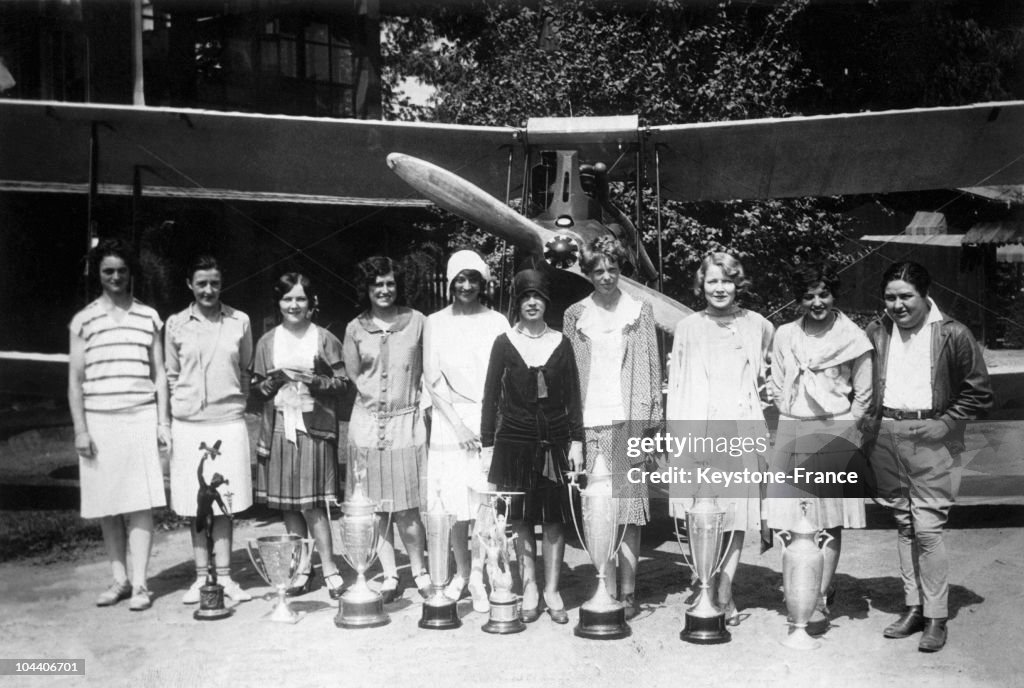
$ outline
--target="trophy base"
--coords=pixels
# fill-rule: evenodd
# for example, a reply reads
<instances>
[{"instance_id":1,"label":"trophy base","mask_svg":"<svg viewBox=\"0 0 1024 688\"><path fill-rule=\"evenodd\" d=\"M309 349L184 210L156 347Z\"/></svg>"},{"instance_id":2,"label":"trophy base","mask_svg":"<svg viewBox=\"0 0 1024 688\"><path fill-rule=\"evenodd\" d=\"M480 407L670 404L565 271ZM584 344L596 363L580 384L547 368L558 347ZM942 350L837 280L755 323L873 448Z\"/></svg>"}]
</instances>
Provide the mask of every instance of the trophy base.
<instances>
[{"instance_id":1,"label":"trophy base","mask_svg":"<svg viewBox=\"0 0 1024 688\"><path fill-rule=\"evenodd\" d=\"M421 629L444 630L459 628L462 624L457 612L457 603L453 601L447 601L437 605L427 602L422 605L422 615L418 624Z\"/></svg>"},{"instance_id":2,"label":"trophy base","mask_svg":"<svg viewBox=\"0 0 1024 688\"><path fill-rule=\"evenodd\" d=\"M625 638L631 636L631 629L625 619L625 608L619 607L618 609L597 611L581 608L579 622L574 629L574 633L577 637L593 639L610 640Z\"/></svg>"},{"instance_id":3,"label":"trophy base","mask_svg":"<svg viewBox=\"0 0 1024 688\"><path fill-rule=\"evenodd\" d=\"M356 601L346 601L343 596L339 606L339 611L334 620L336 627L349 629L378 627L386 625L390 622L390 618L384 610L382 598L377 594L376 599Z\"/></svg>"},{"instance_id":4,"label":"trophy base","mask_svg":"<svg viewBox=\"0 0 1024 688\"><path fill-rule=\"evenodd\" d=\"M791 649L802 650L813 650L820 647L820 642L812 638L803 627L791 627L788 635L786 639L780 641L780 644Z\"/></svg>"},{"instance_id":5,"label":"trophy base","mask_svg":"<svg viewBox=\"0 0 1024 688\"><path fill-rule=\"evenodd\" d=\"M688 613L685 616L685 624L684 629L680 634L680 639L688 643L708 645L726 643L731 640L731 635L726 628L724 612L713 616L695 616Z\"/></svg>"},{"instance_id":6,"label":"trophy base","mask_svg":"<svg viewBox=\"0 0 1024 688\"><path fill-rule=\"evenodd\" d=\"M267 614L262 619L278 623L283 623L294 624L301 620L306 613L293 611L286 603L277 605Z\"/></svg>"},{"instance_id":7,"label":"trophy base","mask_svg":"<svg viewBox=\"0 0 1024 688\"><path fill-rule=\"evenodd\" d=\"M213 620L225 618L231 615L234 610L229 608L225 608L223 587L218 584L202 586L200 590L201 596L201 601L200 608L193 613L194 620Z\"/></svg>"},{"instance_id":8,"label":"trophy base","mask_svg":"<svg viewBox=\"0 0 1024 688\"><path fill-rule=\"evenodd\" d=\"M522 632L527 627L519 615L517 600L495 602L490 600L490 618L482 627L482 631L493 634L510 634Z\"/></svg>"}]
</instances>

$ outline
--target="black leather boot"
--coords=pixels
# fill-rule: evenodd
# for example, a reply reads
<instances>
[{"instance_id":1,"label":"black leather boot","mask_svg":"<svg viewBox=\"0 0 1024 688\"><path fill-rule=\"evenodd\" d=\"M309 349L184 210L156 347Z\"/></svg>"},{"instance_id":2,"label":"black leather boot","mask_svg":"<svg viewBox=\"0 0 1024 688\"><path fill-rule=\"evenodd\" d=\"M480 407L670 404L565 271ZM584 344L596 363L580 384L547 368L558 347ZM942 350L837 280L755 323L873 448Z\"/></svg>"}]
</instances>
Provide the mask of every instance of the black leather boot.
<instances>
[{"instance_id":1,"label":"black leather boot","mask_svg":"<svg viewBox=\"0 0 1024 688\"><path fill-rule=\"evenodd\" d=\"M918 647L919 651L924 652L937 652L943 648L947 639L947 618L927 618L923 634Z\"/></svg>"},{"instance_id":2,"label":"black leather boot","mask_svg":"<svg viewBox=\"0 0 1024 688\"><path fill-rule=\"evenodd\" d=\"M883 632L884 637L892 639L904 638L921 631L925 628L925 619L921 605L912 605L907 607L904 613L894 622L885 628Z\"/></svg>"}]
</instances>

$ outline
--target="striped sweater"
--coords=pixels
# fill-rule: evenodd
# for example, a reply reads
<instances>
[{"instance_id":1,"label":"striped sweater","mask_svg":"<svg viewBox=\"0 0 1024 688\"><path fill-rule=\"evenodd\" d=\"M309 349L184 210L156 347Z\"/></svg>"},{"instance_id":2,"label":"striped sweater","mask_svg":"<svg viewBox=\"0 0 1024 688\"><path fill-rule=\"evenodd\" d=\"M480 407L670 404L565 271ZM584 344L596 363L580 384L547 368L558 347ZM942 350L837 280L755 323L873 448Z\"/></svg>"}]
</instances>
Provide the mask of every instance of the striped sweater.
<instances>
[{"instance_id":1,"label":"striped sweater","mask_svg":"<svg viewBox=\"0 0 1024 688\"><path fill-rule=\"evenodd\" d=\"M163 323L155 310L135 300L119 322L98 298L76 314L69 325L72 333L84 340L84 406L86 411L108 412L125 410L155 402L155 391L150 362L151 349Z\"/></svg>"}]
</instances>

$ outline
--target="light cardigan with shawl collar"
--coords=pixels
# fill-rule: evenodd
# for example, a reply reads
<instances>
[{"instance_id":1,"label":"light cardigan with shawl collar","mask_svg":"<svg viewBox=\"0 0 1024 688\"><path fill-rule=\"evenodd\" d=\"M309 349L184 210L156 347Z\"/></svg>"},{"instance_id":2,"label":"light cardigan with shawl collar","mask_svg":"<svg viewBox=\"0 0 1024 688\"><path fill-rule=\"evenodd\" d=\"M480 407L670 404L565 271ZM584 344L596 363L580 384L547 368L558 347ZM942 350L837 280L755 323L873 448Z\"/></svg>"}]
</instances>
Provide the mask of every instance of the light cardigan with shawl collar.
<instances>
[{"instance_id":1,"label":"light cardigan with shawl collar","mask_svg":"<svg viewBox=\"0 0 1024 688\"><path fill-rule=\"evenodd\" d=\"M662 423L661 402L661 386L662 374L651 305L645 301L637 301L624 293L620 296L620 307L636 308L636 315L623 327L623 355L620 376L623 408L626 416L625 420L644 424L648 427L653 427ZM592 351L592 341L581 331L579 324L588 308L596 307L589 296L566 309L563 318L563 333L572 345L578 369L582 404L586 403L591 369Z\"/></svg>"},{"instance_id":2,"label":"light cardigan with shawl collar","mask_svg":"<svg viewBox=\"0 0 1024 688\"><path fill-rule=\"evenodd\" d=\"M667 420L708 420L710 401L718 391L711 389L709 367L715 364L715 351L708 346L707 327L718 327L704 310L685 317L676 327L672 351L670 355L669 386L667 397ZM765 318L749 310L738 308L734 315L746 362L741 374L740 405L734 420L764 420L760 392L760 388L767 383L766 376L774 328Z\"/></svg>"},{"instance_id":3,"label":"light cardigan with shawl collar","mask_svg":"<svg viewBox=\"0 0 1024 688\"><path fill-rule=\"evenodd\" d=\"M328 384L311 393L314 400L313 410L301 414L307 432L311 437L336 442L338 430L336 405L338 397L344 394L348 384L344 368L341 343L332 333L321 327L310 325L317 328L317 352L313 362L315 375L328 377ZM274 367L274 328L264 334L257 344L253 360L254 381L251 388L254 394L264 401L256 455L263 457L269 456L276 411L273 399L262 394L259 382L267 378Z\"/></svg>"},{"instance_id":4,"label":"light cardigan with shawl collar","mask_svg":"<svg viewBox=\"0 0 1024 688\"><path fill-rule=\"evenodd\" d=\"M795 401L799 399L812 408L817 407L818 415L839 415L850 411L855 419L864 416L871 402L871 368L870 357L865 360L866 369L858 370L854 365L863 355L872 351L872 347L865 333L842 312L835 310L835 321L830 329L818 339L818 348L813 355L806 351L808 336L804 334L803 326L806 316L781 326L776 333L772 349L772 367L771 382L775 404L782 413L792 414ZM852 379L842 379L835 376L842 364L849 364L853 370L849 371ZM854 396L852 400L846 398L851 388Z\"/></svg>"}]
</instances>

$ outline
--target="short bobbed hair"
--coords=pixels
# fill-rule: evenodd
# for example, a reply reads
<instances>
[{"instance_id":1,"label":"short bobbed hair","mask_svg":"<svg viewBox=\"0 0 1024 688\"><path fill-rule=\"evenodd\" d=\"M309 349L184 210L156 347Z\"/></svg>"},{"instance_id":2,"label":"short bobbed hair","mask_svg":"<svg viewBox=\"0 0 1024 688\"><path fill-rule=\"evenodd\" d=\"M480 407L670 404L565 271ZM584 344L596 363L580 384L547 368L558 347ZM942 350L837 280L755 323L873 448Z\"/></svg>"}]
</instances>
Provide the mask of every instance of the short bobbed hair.
<instances>
[{"instance_id":1,"label":"short bobbed hair","mask_svg":"<svg viewBox=\"0 0 1024 688\"><path fill-rule=\"evenodd\" d=\"M134 248L131 243L121 239L111 238L102 240L88 252L87 257L89 272L93 280L99 281L99 269L103 259L107 257L113 257L120 258L128 268L130 276L138 276L138 264Z\"/></svg>"},{"instance_id":2,"label":"short bobbed hair","mask_svg":"<svg viewBox=\"0 0 1024 688\"><path fill-rule=\"evenodd\" d=\"M747 296L752 283L746 276L744 269L740 261L732 255L726 252L711 252L706 255L697 271L693 288L696 296L704 296L704 281L708 271L713 266L718 266L728 278L732 279L736 286L737 299Z\"/></svg>"},{"instance_id":3,"label":"short bobbed hair","mask_svg":"<svg viewBox=\"0 0 1024 688\"><path fill-rule=\"evenodd\" d=\"M824 262L812 262L799 265L792 269L789 276L789 285L793 298L798 301L810 290L820 284L824 285L834 296L840 285L840 280L833 266Z\"/></svg>"},{"instance_id":4,"label":"short bobbed hair","mask_svg":"<svg viewBox=\"0 0 1024 688\"><path fill-rule=\"evenodd\" d=\"M881 283L881 290L883 294L889 283L893 281L903 281L913 286L922 297L927 297L931 282L930 274L925 267L918 263L911 261L902 261L894 264L887 269L883 275Z\"/></svg>"},{"instance_id":5,"label":"short bobbed hair","mask_svg":"<svg viewBox=\"0 0 1024 688\"><path fill-rule=\"evenodd\" d=\"M369 288L375 284L378 277L394 274L397 292L395 304L404 306L405 292L405 276L404 271L398 262L384 256L372 256L357 264L355 282L360 288L358 296L360 306L366 310L370 310Z\"/></svg>"},{"instance_id":6,"label":"short bobbed hair","mask_svg":"<svg viewBox=\"0 0 1024 688\"><path fill-rule=\"evenodd\" d=\"M596 269L602 259L610 264L615 263L621 270L629 261L630 257L628 251L618 239L610 235L600 235L589 242L583 247L580 267L584 274L588 275Z\"/></svg>"}]
</instances>

